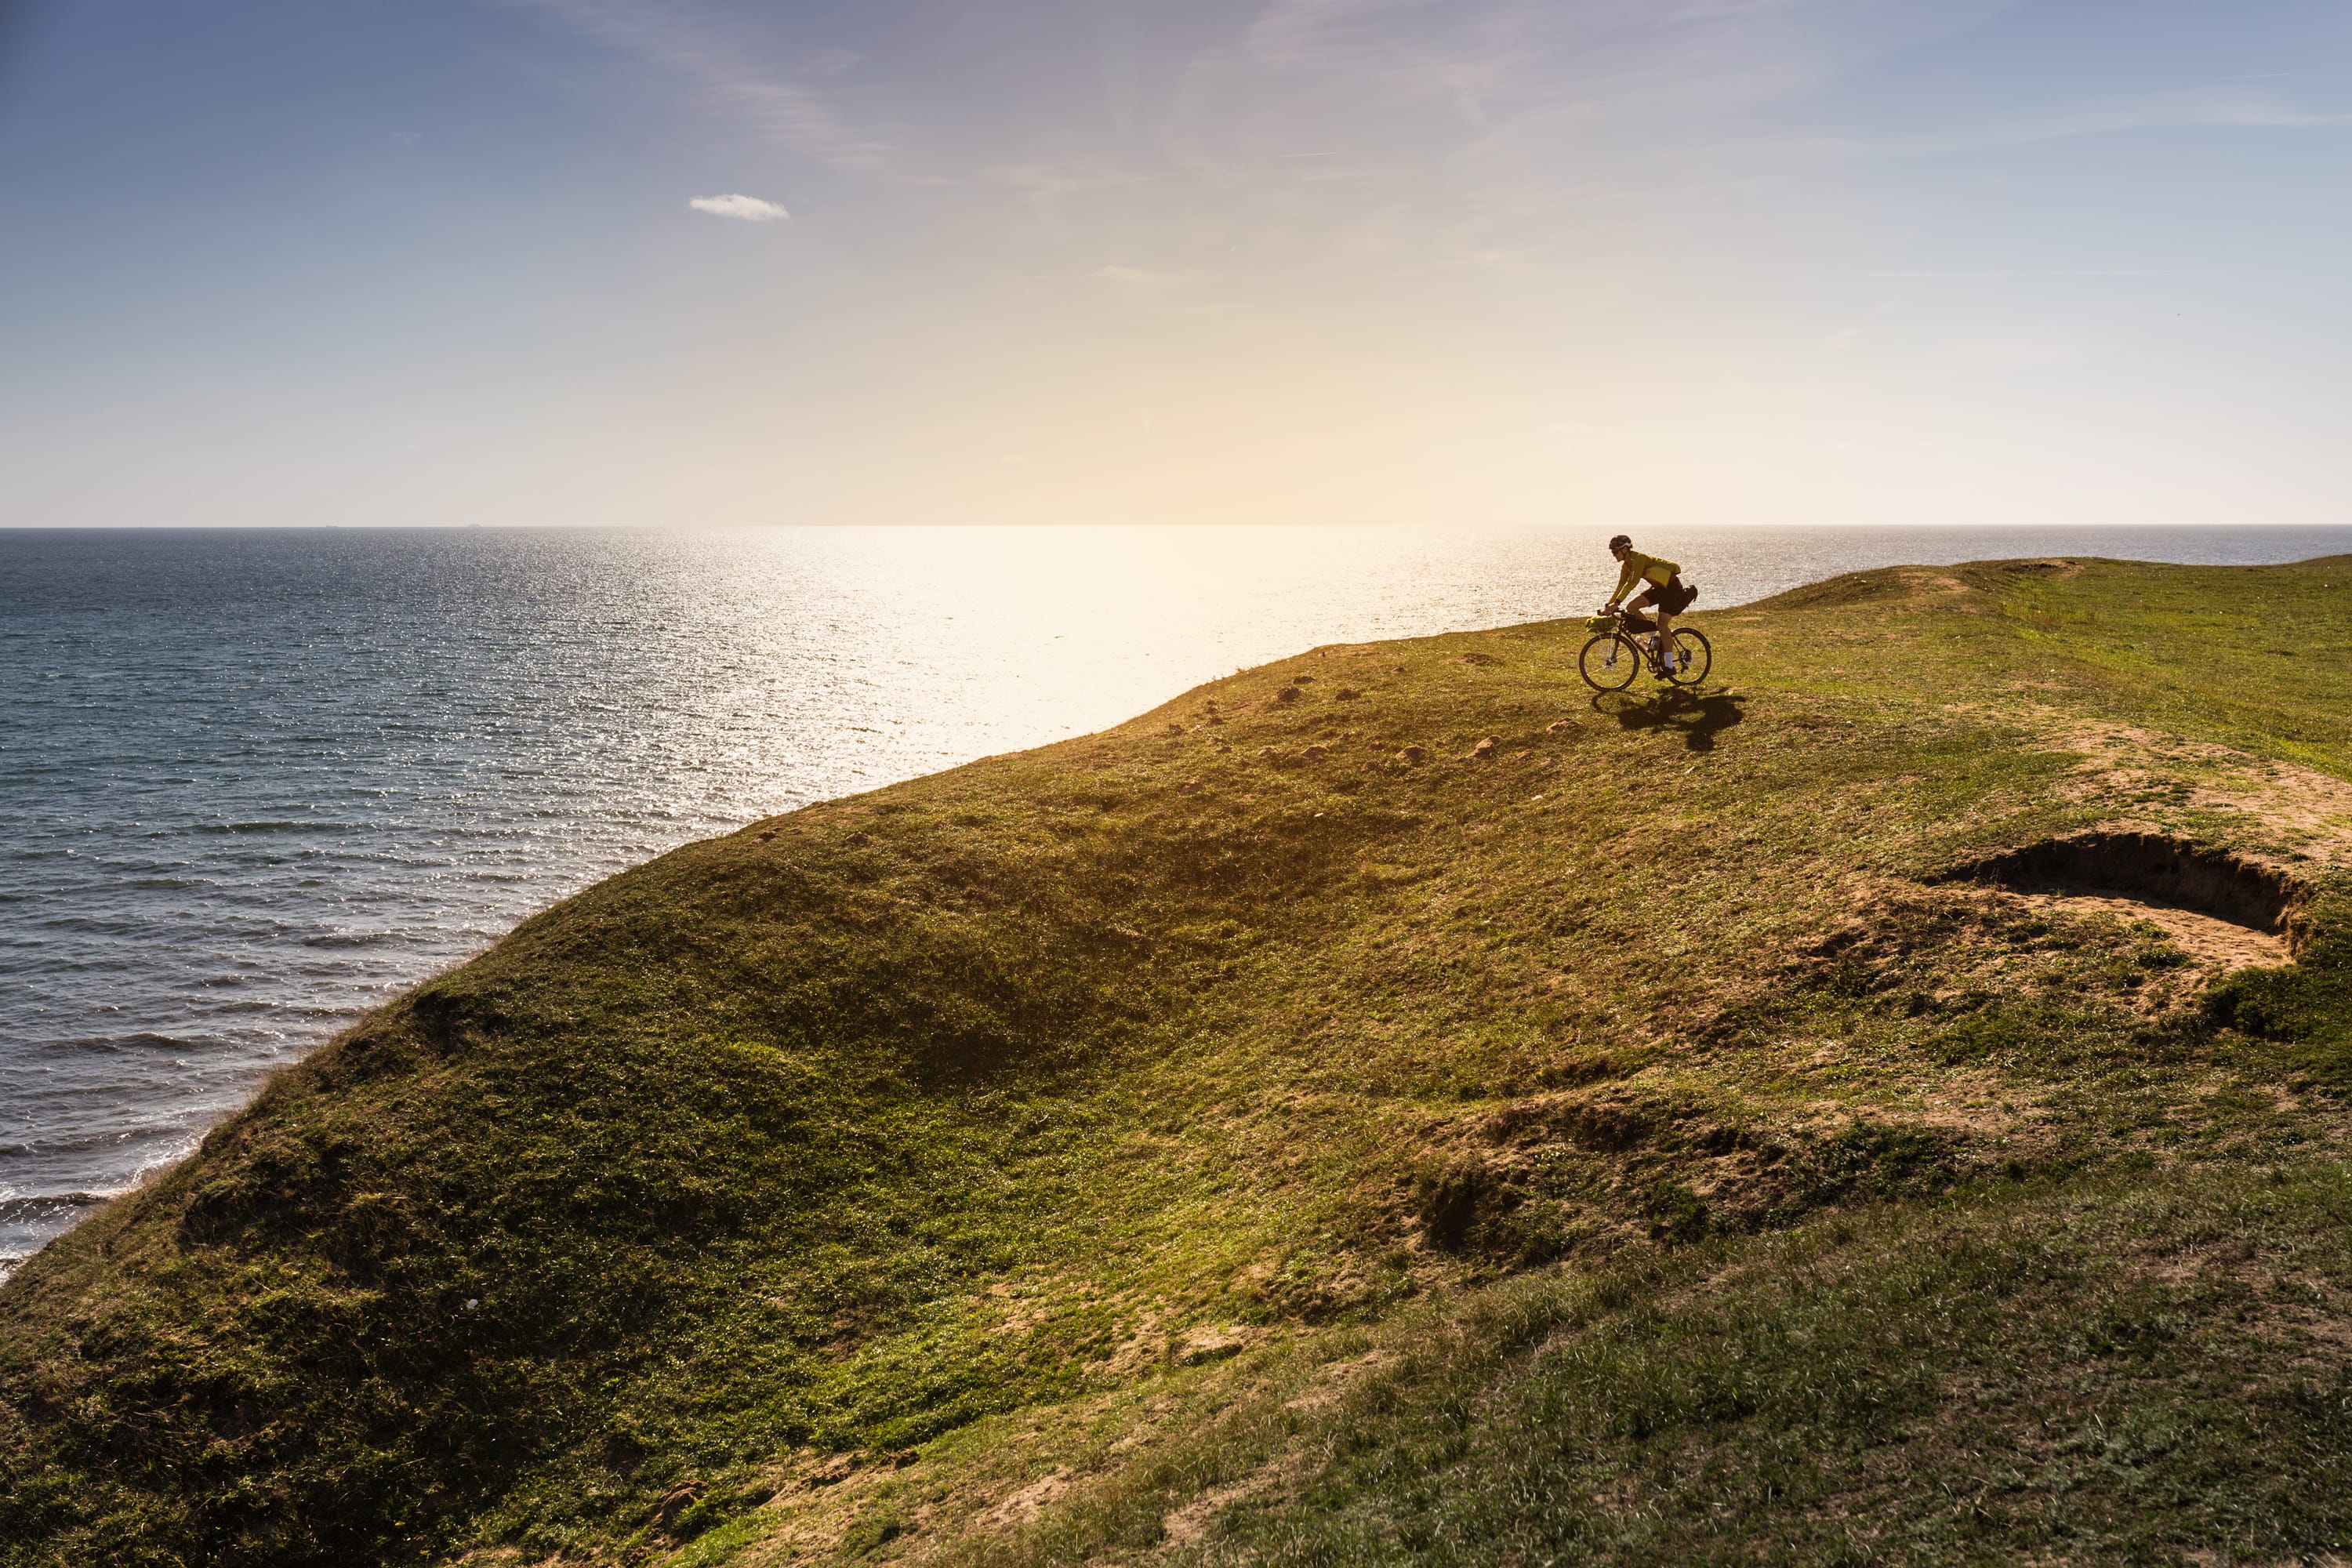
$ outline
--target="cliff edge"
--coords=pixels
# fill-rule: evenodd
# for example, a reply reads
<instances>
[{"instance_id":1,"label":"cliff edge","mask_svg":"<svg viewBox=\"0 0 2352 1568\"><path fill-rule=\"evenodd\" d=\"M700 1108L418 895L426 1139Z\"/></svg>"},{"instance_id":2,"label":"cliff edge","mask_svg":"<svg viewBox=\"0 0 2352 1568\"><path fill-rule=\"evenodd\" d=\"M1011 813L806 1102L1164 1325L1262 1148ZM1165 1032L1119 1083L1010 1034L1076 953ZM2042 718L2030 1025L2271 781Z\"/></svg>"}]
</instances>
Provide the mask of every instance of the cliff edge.
<instances>
[{"instance_id":1,"label":"cliff edge","mask_svg":"<svg viewBox=\"0 0 2352 1568\"><path fill-rule=\"evenodd\" d=\"M0 1289L0 1565L596 1562L2277 1562L2345 1550L2352 1510L2352 557L2274 568L2184 568L2075 559L1873 571L1696 618L1717 648L1705 689L1593 696L1575 676L1580 622L1322 649L1210 684L1115 730L796 812L660 858L532 918L482 957L389 1005L284 1075L184 1164L47 1247Z\"/></svg>"}]
</instances>

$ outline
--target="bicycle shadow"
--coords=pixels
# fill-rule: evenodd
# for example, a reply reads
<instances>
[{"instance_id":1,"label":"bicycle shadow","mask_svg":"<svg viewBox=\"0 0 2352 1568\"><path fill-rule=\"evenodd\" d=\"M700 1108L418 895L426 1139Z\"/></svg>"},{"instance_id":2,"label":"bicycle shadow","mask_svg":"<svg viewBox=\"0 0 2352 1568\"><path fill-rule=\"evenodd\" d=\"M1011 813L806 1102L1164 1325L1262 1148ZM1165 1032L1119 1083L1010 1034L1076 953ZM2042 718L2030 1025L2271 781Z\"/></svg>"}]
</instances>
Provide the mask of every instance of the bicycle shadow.
<instances>
[{"instance_id":1,"label":"bicycle shadow","mask_svg":"<svg viewBox=\"0 0 2352 1568\"><path fill-rule=\"evenodd\" d=\"M1726 692L1704 697L1685 689L1664 689L1639 699L1623 692L1597 692L1591 700L1595 711L1614 719L1623 730L1654 731L1680 734L1688 752L1707 752L1715 748L1717 733L1744 721L1744 699Z\"/></svg>"}]
</instances>

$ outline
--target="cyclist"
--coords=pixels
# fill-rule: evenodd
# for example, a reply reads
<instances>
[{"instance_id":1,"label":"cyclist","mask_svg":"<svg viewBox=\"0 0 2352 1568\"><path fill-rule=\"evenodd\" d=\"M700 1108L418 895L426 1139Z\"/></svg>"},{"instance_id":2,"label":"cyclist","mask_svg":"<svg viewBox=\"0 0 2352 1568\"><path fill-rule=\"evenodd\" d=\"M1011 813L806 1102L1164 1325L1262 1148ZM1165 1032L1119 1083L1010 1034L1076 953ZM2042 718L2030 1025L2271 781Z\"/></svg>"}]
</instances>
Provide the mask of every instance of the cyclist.
<instances>
[{"instance_id":1,"label":"cyclist","mask_svg":"<svg viewBox=\"0 0 2352 1568\"><path fill-rule=\"evenodd\" d=\"M1609 541L1610 552L1621 563L1621 576L1602 614L1615 614L1628 591L1640 584L1643 591L1627 606L1633 613L1654 607L1659 656L1654 669L1660 679L1665 679L1674 658L1671 618L1686 607L1696 596L1696 590L1681 584L1677 563L1634 551L1628 535L1618 534Z\"/></svg>"}]
</instances>

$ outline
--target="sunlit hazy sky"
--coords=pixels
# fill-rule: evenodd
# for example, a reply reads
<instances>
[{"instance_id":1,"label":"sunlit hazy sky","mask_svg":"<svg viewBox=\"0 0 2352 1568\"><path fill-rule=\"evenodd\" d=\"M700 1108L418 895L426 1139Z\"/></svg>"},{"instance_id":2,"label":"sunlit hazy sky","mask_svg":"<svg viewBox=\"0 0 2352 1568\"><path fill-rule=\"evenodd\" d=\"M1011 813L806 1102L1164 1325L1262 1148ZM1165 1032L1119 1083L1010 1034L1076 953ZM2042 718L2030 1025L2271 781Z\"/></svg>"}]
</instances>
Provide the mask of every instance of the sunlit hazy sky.
<instances>
[{"instance_id":1,"label":"sunlit hazy sky","mask_svg":"<svg viewBox=\"0 0 2352 1568\"><path fill-rule=\"evenodd\" d=\"M719 0L0 0L0 521L10 524L1355 521L1501 523L2345 523L2352 511L2352 5L2327 3L1920 0L1056 0L723 3Z\"/></svg>"}]
</instances>

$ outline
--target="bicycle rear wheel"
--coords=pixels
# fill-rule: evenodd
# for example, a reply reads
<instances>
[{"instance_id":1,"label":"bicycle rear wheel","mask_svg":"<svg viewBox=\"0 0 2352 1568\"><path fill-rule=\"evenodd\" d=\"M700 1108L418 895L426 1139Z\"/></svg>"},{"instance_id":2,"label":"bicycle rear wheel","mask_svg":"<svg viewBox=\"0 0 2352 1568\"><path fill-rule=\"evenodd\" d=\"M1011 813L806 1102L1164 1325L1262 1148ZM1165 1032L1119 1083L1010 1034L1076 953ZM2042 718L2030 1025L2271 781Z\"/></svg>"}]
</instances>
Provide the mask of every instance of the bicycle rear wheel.
<instances>
[{"instance_id":1,"label":"bicycle rear wheel","mask_svg":"<svg viewBox=\"0 0 2352 1568\"><path fill-rule=\"evenodd\" d=\"M1617 632L1601 632L1590 638L1580 654L1579 669L1586 683L1600 691L1621 690L1630 684L1642 667L1643 656L1638 647Z\"/></svg>"},{"instance_id":2,"label":"bicycle rear wheel","mask_svg":"<svg viewBox=\"0 0 2352 1568\"><path fill-rule=\"evenodd\" d=\"M1673 637L1675 657L1669 679L1676 686L1694 686L1704 680L1711 667L1711 646L1704 634L1689 627L1675 627Z\"/></svg>"}]
</instances>

